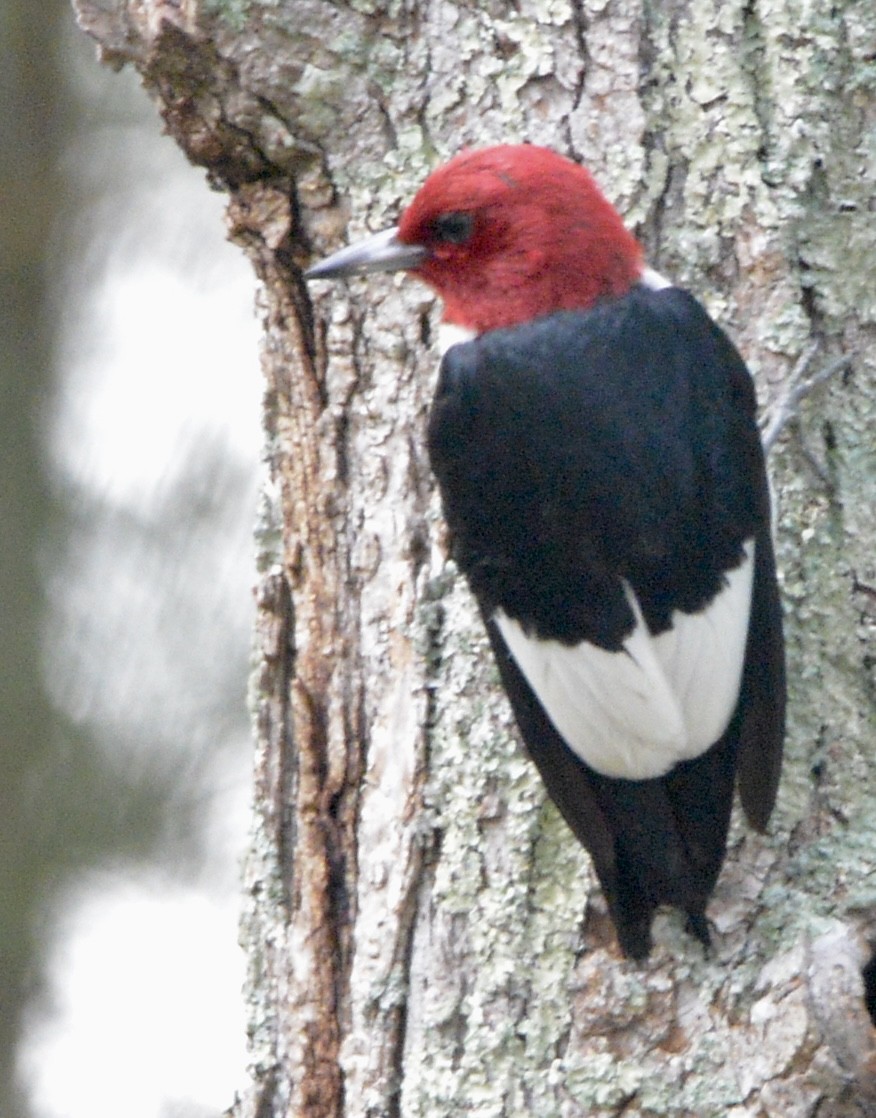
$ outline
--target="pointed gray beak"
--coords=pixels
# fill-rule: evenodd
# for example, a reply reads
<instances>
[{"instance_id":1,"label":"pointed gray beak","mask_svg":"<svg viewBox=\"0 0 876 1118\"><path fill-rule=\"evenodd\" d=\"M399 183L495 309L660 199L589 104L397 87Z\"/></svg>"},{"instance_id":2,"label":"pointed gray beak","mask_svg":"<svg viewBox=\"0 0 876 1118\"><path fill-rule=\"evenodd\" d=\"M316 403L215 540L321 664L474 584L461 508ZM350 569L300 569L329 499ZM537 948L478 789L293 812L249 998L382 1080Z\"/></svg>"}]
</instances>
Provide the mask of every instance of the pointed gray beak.
<instances>
[{"instance_id":1,"label":"pointed gray beak","mask_svg":"<svg viewBox=\"0 0 876 1118\"><path fill-rule=\"evenodd\" d=\"M336 279L373 272L402 270L416 267L427 255L427 250L421 246L404 244L397 239L397 226L383 231L338 251L305 271L304 279Z\"/></svg>"}]
</instances>

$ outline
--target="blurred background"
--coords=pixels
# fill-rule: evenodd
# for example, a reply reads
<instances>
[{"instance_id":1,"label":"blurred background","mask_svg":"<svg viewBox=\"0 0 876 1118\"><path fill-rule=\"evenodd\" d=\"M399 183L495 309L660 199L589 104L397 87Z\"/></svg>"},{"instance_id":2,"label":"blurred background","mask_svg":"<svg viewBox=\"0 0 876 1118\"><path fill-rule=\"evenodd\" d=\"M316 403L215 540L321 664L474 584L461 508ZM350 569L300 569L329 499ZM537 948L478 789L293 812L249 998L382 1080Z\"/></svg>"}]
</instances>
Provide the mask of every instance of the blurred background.
<instances>
[{"instance_id":1,"label":"blurred background","mask_svg":"<svg viewBox=\"0 0 876 1118\"><path fill-rule=\"evenodd\" d=\"M247 826L250 750L245 698L254 580L251 536L258 480L260 391L253 277L240 252L223 241L222 201L161 132L159 117L131 72L115 74L97 64L93 44L76 28L66 0L3 0L0 18L0 454L0 1117L9 1118L200 1118L221 1112L244 1081L243 958L237 944L239 869Z\"/></svg>"}]
</instances>

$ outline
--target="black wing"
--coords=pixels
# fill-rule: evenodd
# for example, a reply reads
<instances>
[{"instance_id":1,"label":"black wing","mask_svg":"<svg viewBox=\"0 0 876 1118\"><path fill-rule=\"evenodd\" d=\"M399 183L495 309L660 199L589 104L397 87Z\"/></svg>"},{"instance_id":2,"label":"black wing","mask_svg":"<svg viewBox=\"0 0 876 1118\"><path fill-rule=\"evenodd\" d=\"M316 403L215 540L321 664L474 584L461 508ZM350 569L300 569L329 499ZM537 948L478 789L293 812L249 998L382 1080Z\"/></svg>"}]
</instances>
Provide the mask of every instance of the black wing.
<instances>
[{"instance_id":1,"label":"black wing","mask_svg":"<svg viewBox=\"0 0 876 1118\"><path fill-rule=\"evenodd\" d=\"M736 772L744 806L754 826L765 827L775 797L784 728L783 642L769 521L769 499L751 379L737 351L691 297L676 290L636 291L586 312L564 312L453 347L444 358L429 427L429 450L451 532L453 555L476 595L522 735L551 796L580 840L591 852L626 953L639 957L648 951L652 910L663 902L684 908L699 938L707 938L704 909L722 863ZM513 659L492 619L499 608L536 637L618 651L636 623L622 584L632 586L652 635L670 629L674 610L692 614L709 606L743 556L743 543L756 540L752 606L739 701L725 733L708 751L653 780L623 780L598 774L567 748Z\"/></svg>"}]
</instances>

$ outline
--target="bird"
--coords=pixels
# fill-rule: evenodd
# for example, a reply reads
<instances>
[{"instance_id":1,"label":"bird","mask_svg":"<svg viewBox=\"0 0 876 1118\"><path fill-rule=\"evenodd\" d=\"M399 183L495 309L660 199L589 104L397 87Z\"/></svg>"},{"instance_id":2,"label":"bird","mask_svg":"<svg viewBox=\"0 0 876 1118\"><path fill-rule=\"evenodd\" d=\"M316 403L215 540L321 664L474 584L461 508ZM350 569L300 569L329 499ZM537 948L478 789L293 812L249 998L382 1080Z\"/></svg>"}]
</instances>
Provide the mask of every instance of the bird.
<instances>
[{"instance_id":1,"label":"bird","mask_svg":"<svg viewBox=\"0 0 876 1118\"><path fill-rule=\"evenodd\" d=\"M511 143L464 150L429 174L395 225L332 254L303 273L309 282L400 269L430 286L443 302L440 367L427 427L428 456L441 496L451 556L471 588L526 750L559 812L592 859L623 956L642 961L653 948L653 916L664 906L683 912L686 929L708 950L712 941L706 910L721 871L736 788L750 826L764 832L776 800L783 750L786 692L782 614L773 543L771 500L752 377L734 344L695 298L647 265L642 247L585 166L547 147Z\"/></svg>"}]
</instances>

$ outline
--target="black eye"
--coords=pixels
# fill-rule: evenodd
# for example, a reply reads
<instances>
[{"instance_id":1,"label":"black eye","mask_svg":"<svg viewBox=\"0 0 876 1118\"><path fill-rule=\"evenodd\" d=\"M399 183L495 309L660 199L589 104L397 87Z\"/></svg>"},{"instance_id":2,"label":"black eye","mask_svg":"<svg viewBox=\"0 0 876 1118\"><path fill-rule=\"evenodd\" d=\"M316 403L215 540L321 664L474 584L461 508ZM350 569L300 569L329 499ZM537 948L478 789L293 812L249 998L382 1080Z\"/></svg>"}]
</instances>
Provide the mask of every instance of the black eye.
<instances>
[{"instance_id":1,"label":"black eye","mask_svg":"<svg viewBox=\"0 0 876 1118\"><path fill-rule=\"evenodd\" d=\"M433 222L432 233L439 242L461 245L469 240L474 230L475 219L473 214L464 212L450 212L440 216Z\"/></svg>"}]
</instances>

